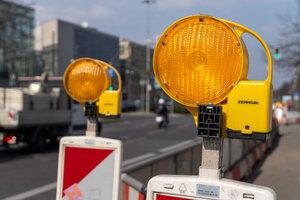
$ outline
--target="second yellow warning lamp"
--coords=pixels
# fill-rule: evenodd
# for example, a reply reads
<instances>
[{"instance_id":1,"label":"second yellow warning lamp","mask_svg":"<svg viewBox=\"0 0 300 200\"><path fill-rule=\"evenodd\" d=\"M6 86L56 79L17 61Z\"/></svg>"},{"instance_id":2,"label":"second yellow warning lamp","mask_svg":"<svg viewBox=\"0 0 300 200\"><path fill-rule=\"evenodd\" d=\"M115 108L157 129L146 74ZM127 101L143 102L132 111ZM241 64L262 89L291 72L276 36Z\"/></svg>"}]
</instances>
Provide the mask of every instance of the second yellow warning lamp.
<instances>
[{"instance_id":1,"label":"second yellow warning lamp","mask_svg":"<svg viewBox=\"0 0 300 200\"><path fill-rule=\"evenodd\" d=\"M98 117L100 114L100 117L107 117L112 118L119 117L121 112L121 101L122 97L121 90L121 79L119 74L117 70L113 67L106 63L102 61L88 58L82 58L76 60L69 65L65 72L64 77L64 85L65 89L69 96L79 103L84 107L85 113L87 116ZM114 71L118 79L119 84L117 90L108 90L111 86L111 78L109 74L108 69L110 69Z\"/></svg>"},{"instance_id":2,"label":"second yellow warning lamp","mask_svg":"<svg viewBox=\"0 0 300 200\"><path fill-rule=\"evenodd\" d=\"M162 89L172 98L185 106L194 117L198 131L198 136L209 137L221 137L265 140L271 131L272 127L272 98L273 94L272 79L272 64L271 55L267 46L263 40L253 31L245 27L233 22L204 15L197 15L184 18L174 23L163 32L155 48L153 65L156 78ZM247 79L248 67L248 52L241 36L245 32L249 33L257 39L263 46L266 52L268 60L268 76L266 80L262 81L251 81Z\"/></svg>"}]
</instances>

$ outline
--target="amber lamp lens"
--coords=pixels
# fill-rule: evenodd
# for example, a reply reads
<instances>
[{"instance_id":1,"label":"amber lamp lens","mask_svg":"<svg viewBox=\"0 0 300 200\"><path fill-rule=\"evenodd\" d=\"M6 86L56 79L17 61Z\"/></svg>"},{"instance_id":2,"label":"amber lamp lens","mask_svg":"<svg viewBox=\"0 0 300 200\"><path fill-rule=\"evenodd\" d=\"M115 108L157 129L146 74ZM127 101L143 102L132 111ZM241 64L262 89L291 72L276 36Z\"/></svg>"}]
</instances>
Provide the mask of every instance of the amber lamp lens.
<instances>
[{"instance_id":1,"label":"amber lamp lens","mask_svg":"<svg viewBox=\"0 0 300 200\"><path fill-rule=\"evenodd\" d=\"M97 62L92 59L82 58L84 59L79 59L75 61L69 65L65 72L64 79L64 85L65 89L70 96L75 100L82 103L87 101L91 101L95 102L107 87L107 74L104 67L101 63Z\"/></svg>"},{"instance_id":2,"label":"amber lamp lens","mask_svg":"<svg viewBox=\"0 0 300 200\"><path fill-rule=\"evenodd\" d=\"M162 35L156 46L154 56L154 72L159 83L165 92L171 97L180 103L189 106L196 107L198 103L203 104L211 103L216 104L225 100L233 85L239 81L243 70L243 51L239 38L233 30L225 23L213 17L198 15L184 18L176 22L167 29Z\"/></svg>"}]
</instances>

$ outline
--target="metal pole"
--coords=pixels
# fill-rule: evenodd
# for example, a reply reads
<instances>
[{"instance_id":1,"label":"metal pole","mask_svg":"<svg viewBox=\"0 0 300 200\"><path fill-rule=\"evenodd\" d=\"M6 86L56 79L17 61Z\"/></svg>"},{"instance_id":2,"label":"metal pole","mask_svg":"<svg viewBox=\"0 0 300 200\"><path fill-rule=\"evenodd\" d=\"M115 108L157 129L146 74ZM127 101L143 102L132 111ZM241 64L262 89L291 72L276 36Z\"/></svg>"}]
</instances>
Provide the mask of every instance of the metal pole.
<instances>
[{"instance_id":1,"label":"metal pole","mask_svg":"<svg viewBox=\"0 0 300 200\"><path fill-rule=\"evenodd\" d=\"M146 70L149 71L150 71L150 51L149 47L150 33L150 3L147 3L147 31L146 48ZM146 113L149 114L150 108L150 104L149 100L150 100L149 86L150 80L149 81L149 77L147 74L146 83Z\"/></svg>"},{"instance_id":2,"label":"metal pole","mask_svg":"<svg viewBox=\"0 0 300 200\"><path fill-rule=\"evenodd\" d=\"M146 71L150 72L150 18L150 3L154 3L156 1L146 0L141 3L146 3L147 5L147 31L146 48ZM149 114L150 110L150 92L149 87L150 83L150 79L149 74L146 79L146 93L145 97L146 103L145 101L146 107L146 113Z\"/></svg>"},{"instance_id":3,"label":"metal pole","mask_svg":"<svg viewBox=\"0 0 300 200\"><path fill-rule=\"evenodd\" d=\"M55 70L55 34L53 30L52 32L52 75L56 76L54 75L56 75Z\"/></svg>"},{"instance_id":4,"label":"metal pole","mask_svg":"<svg viewBox=\"0 0 300 200\"><path fill-rule=\"evenodd\" d=\"M144 82L144 78L140 79L142 80L141 84L142 83L140 86L141 90L141 111L144 112L145 111L144 109L145 105L144 107L145 103L144 102L145 98L144 95L145 97L144 92L145 85Z\"/></svg>"},{"instance_id":5,"label":"metal pole","mask_svg":"<svg viewBox=\"0 0 300 200\"><path fill-rule=\"evenodd\" d=\"M173 115L174 113L174 100L172 98L171 100L170 104L171 102L170 114Z\"/></svg>"}]
</instances>

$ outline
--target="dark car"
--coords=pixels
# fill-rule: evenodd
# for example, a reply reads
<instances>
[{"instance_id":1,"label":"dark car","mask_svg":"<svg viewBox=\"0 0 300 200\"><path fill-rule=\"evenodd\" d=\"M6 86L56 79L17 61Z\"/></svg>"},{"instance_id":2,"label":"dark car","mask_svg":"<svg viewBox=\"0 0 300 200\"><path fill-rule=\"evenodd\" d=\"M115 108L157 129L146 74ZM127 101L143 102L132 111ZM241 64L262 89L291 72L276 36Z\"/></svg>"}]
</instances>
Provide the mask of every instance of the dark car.
<instances>
[{"instance_id":1,"label":"dark car","mask_svg":"<svg viewBox=\"0 0 300 200\"><path fill-rule=\"evenodd\" d=\"M136 107L134 102L132 101L127 100L123 100L122 103L122 112L136 111Z\"/></svg>"}]
</instances>

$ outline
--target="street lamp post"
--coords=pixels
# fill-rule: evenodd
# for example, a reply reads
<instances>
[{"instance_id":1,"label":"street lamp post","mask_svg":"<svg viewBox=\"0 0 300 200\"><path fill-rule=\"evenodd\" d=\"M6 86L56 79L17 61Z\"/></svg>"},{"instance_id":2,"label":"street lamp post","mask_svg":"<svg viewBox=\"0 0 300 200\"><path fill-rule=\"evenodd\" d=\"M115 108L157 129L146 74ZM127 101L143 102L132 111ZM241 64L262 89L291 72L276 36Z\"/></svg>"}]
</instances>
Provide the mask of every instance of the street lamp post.
<instances>
[{"instance_id":1,"label":"street lamp post","mask_svg":"<svg viewBox=\"0 0 300 200\"><path fill-rule=\"evenodd\" d=\"M143 0L142 3L146 3L147 5L147 31L146 48L146 71L150 72L150 4L156 2L153 0ZM150 79L149 74L146 78L146 99L145 97L146 103L146 113L149 114L150 110L150 85Z\"/></svg>"}]
</instances>

